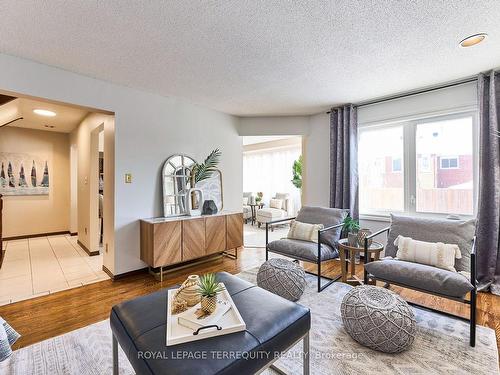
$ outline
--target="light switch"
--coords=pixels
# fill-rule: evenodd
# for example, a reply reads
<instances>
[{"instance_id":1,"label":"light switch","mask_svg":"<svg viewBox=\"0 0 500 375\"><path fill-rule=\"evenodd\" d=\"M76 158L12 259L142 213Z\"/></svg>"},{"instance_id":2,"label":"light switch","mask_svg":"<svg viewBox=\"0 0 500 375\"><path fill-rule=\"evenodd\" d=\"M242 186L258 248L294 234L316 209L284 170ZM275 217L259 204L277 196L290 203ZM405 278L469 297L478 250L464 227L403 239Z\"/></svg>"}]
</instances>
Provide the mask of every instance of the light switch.
<instances>
[{"instance_id":1,"label":"light switch","mask_svg":"<svg viewBox=\"0 0 500 375\"><path fill-rule=\"evenodd\" d=\"M132 183L132 174L130 173L126 173L125 176L125 183Z\"/></svg>"}]
</instances>

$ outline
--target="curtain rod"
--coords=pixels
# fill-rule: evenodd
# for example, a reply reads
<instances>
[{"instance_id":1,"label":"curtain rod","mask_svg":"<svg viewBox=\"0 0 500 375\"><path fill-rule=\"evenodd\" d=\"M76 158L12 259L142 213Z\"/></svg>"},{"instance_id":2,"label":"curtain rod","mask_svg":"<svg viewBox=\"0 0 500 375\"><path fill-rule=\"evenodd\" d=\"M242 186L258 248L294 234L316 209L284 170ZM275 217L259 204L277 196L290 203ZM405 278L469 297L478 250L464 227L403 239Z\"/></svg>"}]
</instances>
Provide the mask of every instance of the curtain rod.
<instances>
[{"instance_id":1,"label":"curtain rod","mask_svg":"<svg viewBox=\"0 0 500 375\"><path fill-rule=\"evenodd\" d=\"M418 90L380 98L366 101L353 105L359 108L360 107L375 104L383 102L402 98L416 95L424 93L442 89L456 86L468 83L477 81L477 76L476 76L456 81L441 85L429 87ZM332 112L327 110L326 114L330 114Z\"/></svg>"}]
</instances>

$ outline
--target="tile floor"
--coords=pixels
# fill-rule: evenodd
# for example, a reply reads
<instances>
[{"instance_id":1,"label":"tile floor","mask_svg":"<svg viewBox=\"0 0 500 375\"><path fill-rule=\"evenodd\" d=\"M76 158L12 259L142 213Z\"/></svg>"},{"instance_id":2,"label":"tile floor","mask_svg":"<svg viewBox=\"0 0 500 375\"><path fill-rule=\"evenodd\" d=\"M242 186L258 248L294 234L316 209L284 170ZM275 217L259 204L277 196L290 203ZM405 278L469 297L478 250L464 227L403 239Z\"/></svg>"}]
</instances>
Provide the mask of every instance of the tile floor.
<instances>
[{"instance_id":1,"label":"tile floor","mask_svg":"<svg viewBox=\"0 0 500 375\"><path fill-rule=\"evenodd\" d=\"M108 279L110 278L102 269L102 255L90 257L77 243L77 236L60 235L9 241L4 241L5 256L0 273L0 305L3 305L87 284Z\"/></svg>"}]
</instances>

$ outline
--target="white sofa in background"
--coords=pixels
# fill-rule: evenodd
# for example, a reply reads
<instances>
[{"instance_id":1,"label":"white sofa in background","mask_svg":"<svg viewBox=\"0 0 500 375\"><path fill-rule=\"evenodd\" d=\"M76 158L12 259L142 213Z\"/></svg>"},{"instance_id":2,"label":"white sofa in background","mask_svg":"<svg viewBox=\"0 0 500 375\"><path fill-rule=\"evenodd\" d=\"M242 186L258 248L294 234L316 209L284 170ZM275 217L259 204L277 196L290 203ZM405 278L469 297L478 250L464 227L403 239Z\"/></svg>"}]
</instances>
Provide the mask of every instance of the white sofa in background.
<instances>
[{"instance_id":1,"label":"white sofa in background","mask_svg":"<svg viewBox=\"0 0 500 375\"><path fill-rule=\"evenodd\" d=\"M276 220L293 216L294 214L293 202L289 194L285 193L277 193L270 201L269 207L264 208L260 209L256 212L256 219L259 228L266 223ZM281 205L277 204L277 201L281 201Z\"/></svg>"}]
</instances>

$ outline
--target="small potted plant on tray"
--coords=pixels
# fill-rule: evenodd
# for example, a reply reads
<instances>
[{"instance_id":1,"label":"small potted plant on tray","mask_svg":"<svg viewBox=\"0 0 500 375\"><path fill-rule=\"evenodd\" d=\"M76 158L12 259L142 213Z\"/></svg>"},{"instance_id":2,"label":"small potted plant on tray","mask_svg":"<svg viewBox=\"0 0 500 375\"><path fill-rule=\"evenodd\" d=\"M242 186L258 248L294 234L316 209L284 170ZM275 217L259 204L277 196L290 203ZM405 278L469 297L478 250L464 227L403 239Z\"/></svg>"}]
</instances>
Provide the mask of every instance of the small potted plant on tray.
<instances>
[{"instance_id":1,"label":"small potted plant on tray","mask_svg":"<svg viewBox=\"0 0 500 375\"><path fill-rule=\"evenodd\" d=\"M353 246L354 247L358 246L358 240L357 235L360 228L359 222L348 215L344 220L343 223L343 229L344 233L347 233L348 243L349 246Z\"/></svg>"},{"instance_id":2,"label":"small potted plant on tray","mask_svg":"<svg viewBox=\"0 0 500 375\"><path fill-rule=\"evenodd\" d=\"M215 310L217 306L217 294L225 289L223 285L219 283L214 273L210 273L201 276L198 284L200 286L198 290L201 296L201 309L207 314L212 314Z\"/></svg>"}]
</instances>

